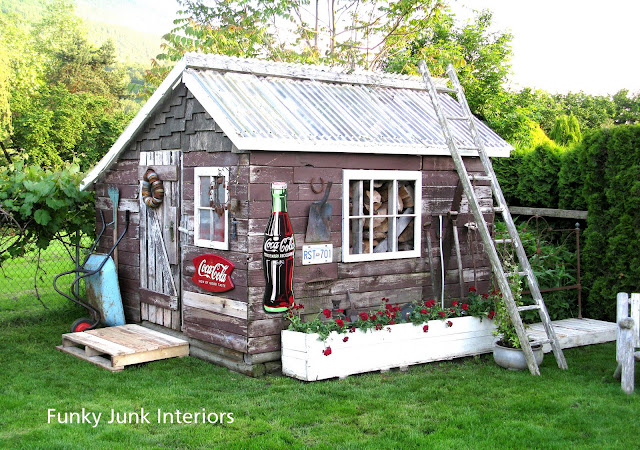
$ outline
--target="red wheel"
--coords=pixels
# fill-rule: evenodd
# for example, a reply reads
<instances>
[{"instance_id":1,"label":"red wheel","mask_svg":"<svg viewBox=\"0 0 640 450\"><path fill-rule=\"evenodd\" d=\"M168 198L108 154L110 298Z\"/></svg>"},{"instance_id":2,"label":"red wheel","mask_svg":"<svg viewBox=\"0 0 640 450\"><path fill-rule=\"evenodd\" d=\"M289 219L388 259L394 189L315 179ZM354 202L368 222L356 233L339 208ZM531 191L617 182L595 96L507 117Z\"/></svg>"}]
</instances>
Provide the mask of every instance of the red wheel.
<instances>
[{"instance_id":1,"label":"red wheel","mask_svg":"<svg viewBox=\"0 0 640 450\"><path fill-rule=\"evenodd\" d=\"M78 319L73 323L71 327L71 331L72 333L85 331L89 328L91 328L94 324L92 320L85 318L82 318Z\"/></svg>"}]
</instances>

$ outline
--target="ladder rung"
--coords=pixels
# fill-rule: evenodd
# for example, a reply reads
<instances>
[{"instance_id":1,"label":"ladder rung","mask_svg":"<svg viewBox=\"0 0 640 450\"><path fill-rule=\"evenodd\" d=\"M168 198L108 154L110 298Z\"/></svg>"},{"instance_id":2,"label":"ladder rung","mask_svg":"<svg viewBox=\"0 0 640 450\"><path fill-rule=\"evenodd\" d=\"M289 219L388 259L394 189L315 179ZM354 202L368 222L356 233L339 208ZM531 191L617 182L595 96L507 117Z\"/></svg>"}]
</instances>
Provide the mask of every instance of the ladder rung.
<instances>
[{"instance_id":1,"label":"ladder rung","mask_svg":"<svg viewBox=\"0 0 640 450\"><path fill-rule=\"evenodd\" d=\"M507 239L496 239L495 238L494 243L498 244L513 243L514 241L514 239L509 238Z\"/></svg>"},{"instance_id":2,"label":"ladder rung","mask_svg":"<svg viewBox=\"0 0 640 450\"><path fill-rule=\"evenodd\" d=\"M446 118L447 120L460 121L466 121L470 120L469 117L463 116L447 116Z\"/></svg>"},{"instance_id":3,"label":"ladder rung","mask_svg":"<svg viewBox=\"0 0 640 450\"><path fill-rule=\"evenodd\" d=\"M517 308L519 312L526 311L539 309L541 308L537 305L528 305L524 306L521 306Z\"/></svg>"},{"instance_id":4,"label":"ladder rung","mask_svg":"<svg viewBox=\"0 0 640 450\"><path fill-rule=\"evenodd\" d=\"M490 207L480 208L481 213L485 214L495 212L500 213L504 211L504 208L499 206L497 207Z\"/></svg>"},{"instance_id":5,"label":"ladder rung","mask_svg":"<svg viewBox=\"0 0 640 450\"><path fill-rule=\"evenodd\" d=\"M458 92L454 89L443 87L436 87L436 91L439 93L456 93Z\"/></svg>"},{"instance_id":6,"label":"ladder rung","mask_svg":"<svg viewBox=\"0 0 640 450\"><path fill-rule=\"evenodd\" d=\"M461 146L456 148L459 150L468 151L478 151L479 153L480 149L477 147L463 147Z\"/></svg>"},{"instance_id":7,"label":"ladder rung","mask_svg":"<svg viewBox=\"0 0 640 450\"><path fill-rule=\"evenodd\" d=\"M521 277L523 277L527 275L527 273L523 271L519 272L508 272L504 274L508 277L512 276L517 275Z\"/></svg>"},{"instance_id":8,"label":"ladder rung","mask_svg":"<svg viewBox=\"0 0 640 450\"><path fill-rule=\"evenodd\" d=\"M485 175L470 175L469 178L470 180L475 181L492 181L492 177Z\"/></svg>"},{"instance_id":9,"label":"ladder rung","mask_svg":"<svg viewBox=\"0 0 640 450\"><path fill-rule=\"evenodd\" d=\"M553 342L552 339L540 339L542 340L530 341L530 346L532 346L532 347L540 345L541 346L545 344L550 344Z\"/></svg>"}]
</instances>

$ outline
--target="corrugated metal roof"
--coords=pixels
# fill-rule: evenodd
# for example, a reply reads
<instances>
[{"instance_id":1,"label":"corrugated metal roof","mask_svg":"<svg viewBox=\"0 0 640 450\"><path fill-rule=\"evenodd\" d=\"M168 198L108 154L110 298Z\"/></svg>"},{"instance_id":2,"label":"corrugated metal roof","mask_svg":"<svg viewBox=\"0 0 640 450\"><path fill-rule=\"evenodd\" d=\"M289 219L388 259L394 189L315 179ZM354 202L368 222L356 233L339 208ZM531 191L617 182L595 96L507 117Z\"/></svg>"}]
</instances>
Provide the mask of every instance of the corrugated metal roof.
<instances>
[{"instance_id":1,"label":"corrugated metal roof","mask_svg":"<svg viewBox=\"0 0 640 450\"><path fill-rule=\"evenodd\" d=\"M392 87L382 84L361 84L282 76L259 75L252 73L189 68L183 73L183 81L240 150L263 150L419 154L450 154L426 90ZM477 127L485 143L488 154L492 156L508 156L512 147L483 123L476 119ZM472 147L472 137L461 123L452 123L453 133L461 147ZM440 94L447 116L461 116L459 104L447 94Z\"/></svg>"},{"instance_id":2,"label":"corrugated metal roof","mask_svg":"<svg viewBox=\"0 0 640 450\"><path fill-rule=\"evenodd\" d=\"M450 155L421 77L359 71L345 74L344 69L238 58L219 55L189 53L182 58L118 138L109 151L87 175L80 184L83 189L95 182L117 159L152 114L171 94L181 79L239 150L346 152L395 154ZM480 121L476 121L489 156L509 156L512 147ZM454 136L463 148L471 143L471 138L460 124L454 123ZM459 115L459 106L450 96L441 94L448 115ZM475 153L461 150L462 155L475 155Z\"/></svg>"}]
</instances>

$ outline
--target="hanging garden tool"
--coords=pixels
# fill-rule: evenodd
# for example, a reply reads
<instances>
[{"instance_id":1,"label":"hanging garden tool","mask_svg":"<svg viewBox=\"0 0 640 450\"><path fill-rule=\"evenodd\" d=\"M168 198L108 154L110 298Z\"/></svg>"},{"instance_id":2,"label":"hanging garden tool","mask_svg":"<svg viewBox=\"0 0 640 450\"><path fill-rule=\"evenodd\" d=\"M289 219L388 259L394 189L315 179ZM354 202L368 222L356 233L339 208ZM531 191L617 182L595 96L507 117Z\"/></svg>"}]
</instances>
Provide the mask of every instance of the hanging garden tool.
<instances>
[{"instance_id":1,"label":"hanging garden tool","mask_svg":"<svg viewBox=\"0 0 640 450\"><path fill-rule=\"evenodd\" d=\"M118 238L118 221L117 214L119 202L119 189L111 185L108 189L108 194L110 198L112 203L113 213L113 242L115 243ZM116 273L118 269L118 252L117 247L114 247L113 258L114 263L116 268Z\"/></svg>"},{"instance_id":2,"label":"hanging garden tool","mask_svg":"<svg viewBox=\"0 0 640 450\"><path fill-rule=\"evenodd\" d=\"M320 202L313 202L310 208L308 222L305 239L305 242L325 242L330 241L332 208L332 205L327 202L332 185L332 181L328 181L326 186L323 198Z\"/></svg>"}]
</instances>

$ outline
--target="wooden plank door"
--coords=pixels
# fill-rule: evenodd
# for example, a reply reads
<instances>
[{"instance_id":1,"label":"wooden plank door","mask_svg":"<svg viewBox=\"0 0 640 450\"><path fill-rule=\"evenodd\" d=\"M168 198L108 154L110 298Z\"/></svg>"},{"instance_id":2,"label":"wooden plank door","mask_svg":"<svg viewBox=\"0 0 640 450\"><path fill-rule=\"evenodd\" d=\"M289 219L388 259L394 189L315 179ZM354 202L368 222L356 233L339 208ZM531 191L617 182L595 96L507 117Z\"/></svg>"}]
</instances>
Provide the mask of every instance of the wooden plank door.
<instances>
[{"instance_id":1,"label":"wooden plank door","mask_svg":"<svg viewBox=\"0 0 640 450\"><path fill-rule=\"evenodd\" d=\"M180 296L180 278L178 222L180 203L180 184L181 152L177 150L140 153L139 176L140 181L147 169L151 168L157 173L164 186L164 200L158 208L151 208L145 205L140 195L140 280L141 318L160 325L177 330L181 329Z\"/></svg>"}]
</instances>

